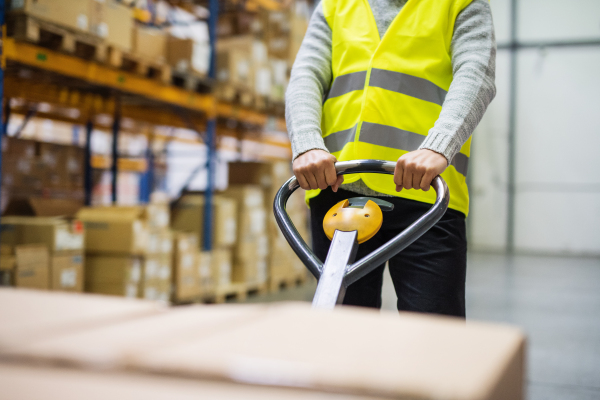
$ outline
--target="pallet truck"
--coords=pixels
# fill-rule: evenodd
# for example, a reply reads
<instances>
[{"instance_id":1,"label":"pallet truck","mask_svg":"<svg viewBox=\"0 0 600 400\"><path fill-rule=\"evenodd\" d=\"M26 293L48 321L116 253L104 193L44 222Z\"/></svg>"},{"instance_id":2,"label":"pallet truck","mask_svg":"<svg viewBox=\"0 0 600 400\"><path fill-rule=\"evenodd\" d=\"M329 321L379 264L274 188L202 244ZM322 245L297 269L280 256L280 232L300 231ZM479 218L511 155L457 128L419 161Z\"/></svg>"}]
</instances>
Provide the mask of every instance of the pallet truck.
<instances>
[{"instance_id":1,"label":"pallet truck","mask_svg":"<svg viewBox=\"0 0 600 400\"><path fill-rule=\"evenodd\" d=\"M318 283L312 305L316 309L332 309L338 304L342 303L347 287L396 255L420 237L439 221L446 211L449 203L449 192L447 183L438 175L432 182L432 186L436 192L436 200L432 207L416 221L392 239L360 260L355 261L358 245L373 237L381 227L383 219L383 212L393 210L393 204L380 199L365 197L356 197L341 201L332 207L325 216L323 227L327 236L332 242L324 264L319 260L299 234L286 211L286 204L290 196L299 186L297 179L293 176L279 189L274 200L274 212L277 223L287 241L296 254L308 269L317 279ZM336 162L335 167L338 175L361 173L376 173L393 175L396 164L392 162L376 160L357 160L353 161Z\"/></svg>"}]
</instances>

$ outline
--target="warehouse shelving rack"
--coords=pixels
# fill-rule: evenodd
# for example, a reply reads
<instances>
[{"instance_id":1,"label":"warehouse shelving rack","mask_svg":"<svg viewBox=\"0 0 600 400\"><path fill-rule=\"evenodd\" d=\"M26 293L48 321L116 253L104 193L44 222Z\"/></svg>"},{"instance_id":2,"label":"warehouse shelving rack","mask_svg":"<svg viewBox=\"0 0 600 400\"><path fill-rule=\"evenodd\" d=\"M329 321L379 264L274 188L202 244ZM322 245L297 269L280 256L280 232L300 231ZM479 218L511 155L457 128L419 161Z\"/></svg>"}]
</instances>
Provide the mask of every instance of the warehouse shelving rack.
<instances>
[{"instance_id":1,"label":"warehouse shelving rack","mask_svg":"<svg viewBox=\"0 0 600 400\"><path fill-rule=\"evenodd\" d=\"M0 112L0 117L7 121L2 126L2 135L6 135L6 130L11 111L25 115L23 126L34 116L78 124L85 127L86 143L84 180L85 202L88 206L91 201L93 161L90 147L91 137L95 124L94 117L100 114L112 115L112 130L113 139L112 156L110 161L112 173L112 203L117 201L117 173L119 169L118 138L122 130L121 121L125 117L153 124L188 128L197 132L207 147L207 168L208 176L203 224L203 248L211 250L212 209L211 205L215 182L216 138L217 118L237 120L250 125L264 125L269 117L262 113L235 105L219 102L209 91L215 76L216 60L215 53L217 36L216 29L219 11L219 0L208 0L210 14L208 24L211 49L211 60L208 77L205 83L206 93L193 92L80 58L25 42L16 41L6 35L6 2L0 2L0 22L2 27L1 48L2 65L0 71L0 98L5 99L5 106ZM11 110L10 98L21 98L33 103L47 103L79 110L76 116L69 116L53 111L43 112L28 108ZM147 159L148 171L141 189L141 198L148 201L153 171L152 152L148 150ZM285 122L280 117L275 123L281 130L285 130ZM278 5L273 1L267 1L269 8ZM204 132L196 127L205 127ZM197 174L202 169L192 172Z\"/></svg>"}]
</instances>

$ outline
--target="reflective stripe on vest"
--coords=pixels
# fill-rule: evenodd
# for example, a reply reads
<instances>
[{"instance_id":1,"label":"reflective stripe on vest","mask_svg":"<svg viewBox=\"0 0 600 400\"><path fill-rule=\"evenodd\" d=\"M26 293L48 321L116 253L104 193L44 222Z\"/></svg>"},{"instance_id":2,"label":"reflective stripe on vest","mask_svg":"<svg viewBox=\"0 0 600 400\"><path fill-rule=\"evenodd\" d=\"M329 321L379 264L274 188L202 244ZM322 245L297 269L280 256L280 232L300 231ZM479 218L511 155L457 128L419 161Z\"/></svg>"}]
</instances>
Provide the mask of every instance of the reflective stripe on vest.
<instances>
[{"instance_id":1,"label":"reflective stripe on vest","mask_svg":"<svg viewBox=\"0 0 600 400\"><path fill-rule=\"evenodd\" d=\"M363 122L360 134L358 141L400 150L411 151L417 150L424 140L426 138L422 135L385 125ZM347 143L355 141L356 127L333 133L324 138L325 145L332 154L342 150ZM461 153L457 153L450 164L455 168L458 173L466 176L468 168L469 157Z\"/></svg>"},{"instance_id":2,"label":"reflective stripe on vest","mask_svg":"<svg viewBox=\"0 0 600 400\"><path fill-rule=\"evenodd\" d=\"M408 152L418 149L437 121L452 80L452 66L450 48L456 17L472 0L409 0L391 23L384 35L380 37L368 0L323 0L323 13L332 32L332 85L324 100L321 127L325 147L341 161L366 158L394 161ZM465 177L468 167L471 141L467 140L442 175L450 189L450 207L467 214L469 200ZM430 203L435 202L435 193L410 189L396 193L392 175L355 174L345 176L345 182L349 183L361 179L369 188L382 193ZM307 198L317 195L319 191L308 191Z\"/></svg>"},{"instance_id":3,"label":"reflective stripe on vest","mask_svg":"<svg viewBox=\"0 0 600 400\"><path fill-rule=\"evenodd\" d=\"M437 104L441 106L445 98L447 91L439 87L433 83L425 79L397 72L373 68L371 72L369 86L374 87L379 87L388 90L400 93ZM367 71L360 71L344 75L338 76L333 83L329 92L327 99L341 96L355 90L363 90Z\"/></svg>"}]
</instances>

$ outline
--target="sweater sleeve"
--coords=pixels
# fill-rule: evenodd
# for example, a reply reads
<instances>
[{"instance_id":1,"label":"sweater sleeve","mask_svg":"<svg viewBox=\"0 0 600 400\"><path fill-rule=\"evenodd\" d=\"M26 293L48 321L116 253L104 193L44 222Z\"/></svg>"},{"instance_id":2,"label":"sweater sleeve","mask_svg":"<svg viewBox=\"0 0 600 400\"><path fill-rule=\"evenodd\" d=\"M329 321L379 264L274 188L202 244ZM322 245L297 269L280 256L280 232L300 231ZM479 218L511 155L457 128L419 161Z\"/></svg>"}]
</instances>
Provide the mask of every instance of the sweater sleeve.
<instances>
[{"instance_id":1,"label":"sweater sleeve","mask_svg":"<svg viewBox=\"0 0 600 400\"><path fill-rule=\"evenodd\" d=\"M319 3L312 16L306 33L292 68L290 80L285 98L286 102L285 113L287 127L292 147L293 159L310 150L317 149L328 151L321 136L321 124L323 96L329 89L332 77L331 66L332 42L332 32L323 13L322 3Z\"/></svg>"},{"instance_id":2,"label":"sweater sleeve","mask_svg":"<svg viewBox=\"0 0 600 400\"><path fill-rule=\"evenodd\" d=\"M496 47L492 17L488 0L473 0L458 16L456 21L451 44L453 73L454 77L442 107L439 118L429 132L419 149L430 149L445 156L449 163L471 135L483 116L488 106L496 94L495 79L495 69Z\"/></svg>"}]
</instances>

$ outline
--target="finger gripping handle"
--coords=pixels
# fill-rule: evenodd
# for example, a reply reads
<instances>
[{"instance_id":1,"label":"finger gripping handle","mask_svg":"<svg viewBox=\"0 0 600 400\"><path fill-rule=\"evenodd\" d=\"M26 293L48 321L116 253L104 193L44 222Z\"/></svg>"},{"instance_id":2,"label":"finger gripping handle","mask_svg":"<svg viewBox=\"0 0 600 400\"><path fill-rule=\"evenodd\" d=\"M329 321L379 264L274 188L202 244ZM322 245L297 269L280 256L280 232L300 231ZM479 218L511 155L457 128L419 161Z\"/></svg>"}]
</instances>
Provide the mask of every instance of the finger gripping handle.
<instances>
[{"instance_id":1,"label":"finger gripping handle","mask_svg":"<svg viewBox=\"0 0 600 400\"><path fill-rule=\"evenodd\" d=\"M445 212L449 203L449 193L447 185L441 177L437 175L431 184L436 192L436 200L433 206L420 218L388 242L365 257L351 265L347 269L344 282L345 287L354 282L397 254L417 239L438 222ZM296 254L314 276L319 279L322 271L323 265L299 234L286 211L285 206L292 193L300 187L295 177L292 177L280 188L275 197L273 206L276 221L284 236ZM376 173L393 175L396 164L388 161L374 160L356 160L350 161L336 162L335 167L338 175L361 173Z\"/></svg>"}]
</instances>

